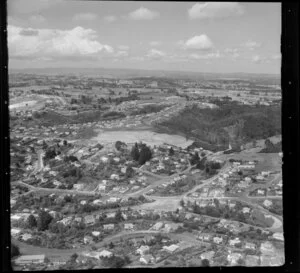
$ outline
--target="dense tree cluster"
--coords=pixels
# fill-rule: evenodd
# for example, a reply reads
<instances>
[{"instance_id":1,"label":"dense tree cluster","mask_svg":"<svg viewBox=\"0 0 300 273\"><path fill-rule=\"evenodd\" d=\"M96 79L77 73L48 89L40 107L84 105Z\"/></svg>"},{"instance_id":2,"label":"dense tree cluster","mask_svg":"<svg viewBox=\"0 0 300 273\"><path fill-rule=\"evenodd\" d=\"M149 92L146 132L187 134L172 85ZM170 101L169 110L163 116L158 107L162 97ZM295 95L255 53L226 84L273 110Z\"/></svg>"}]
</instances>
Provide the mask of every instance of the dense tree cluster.
<instances>
[{"instance_id":1,"label":"dense tree cluster","mask_svg":"<svg viewBox=\"0 0 300 273\"><path fill-rule=\"evenodd\" d=\"M43 210L41 210L38 215L37 226L38 230L40 231L44 231L48 229L49 225L51 222L53 218L47 211Z\"/></svg>"},{"instance_id":2,"label":"dense tree cluster","mask_svg":"<svg viewBox=\"0 0 300 273\"><path fill-rule=\"evenodd\" d=\"M171 147L170 146L169 152L169 156L173 156L174 154L175 153L173 148Z\"/></svg>"},{"instance_id":3,"label":"dense tree cluster","mask_svg":"<svg viewBox=\"0 0 300 273\"><path fill-rule=\"evenodd\" d=\"M152 157L152 153L150 148L145 144L143 144L143 143L139 145L136 143L135 144L132 148L131 153L132 158L136 161L141 165L145 164L145 162L149 161Z\"/></svg>"},{"instance_id":4,"label":"dense tree cluster","mask_svg":"<svg viewBox=\"0 0 300 273\"><path fill-rule=\"evenodd\" d=\"M266 139L265 142L265 148L264 148L259 152L262 153L278 153L282 151L282 143L281 141L275 144L269 139Z\"/></svg>"},{"instance_id":5,"label":"dense tree cluster","mask_svg":"<svg viewBox=\"0 0 300 273\"><path fill-rule=\"evenodd\" d=\"M127 147L126 143L125 142L117 141L116 140L115 146L116 150L121 151L126 147Z\"/></svg>"},{"instance_id":6,"label":"dense tree cluster","mask_svg":"<svg viewBox=\"0 0 300 273\"><path fill-rule=\"evenodd\" d=\"M107 267L112 268L121 268L130 263L131 262L129 257L127 256L122 256L124 257L118 256L112 255L114 256L109 257L105 257L101 258L102 264Z\"/></svg>"},{"instance_id":7,"label":"dense tree cluster","mask_svg":"<svg viewBox=\"0 0 300 273\"><path fill-rule=\"evenodd\" d=\"M78 158L75 156L71 155L69 156L65 156L64 159L65 162L77 162L75 161L79 162Z\"/></svg>"}]
</instances>

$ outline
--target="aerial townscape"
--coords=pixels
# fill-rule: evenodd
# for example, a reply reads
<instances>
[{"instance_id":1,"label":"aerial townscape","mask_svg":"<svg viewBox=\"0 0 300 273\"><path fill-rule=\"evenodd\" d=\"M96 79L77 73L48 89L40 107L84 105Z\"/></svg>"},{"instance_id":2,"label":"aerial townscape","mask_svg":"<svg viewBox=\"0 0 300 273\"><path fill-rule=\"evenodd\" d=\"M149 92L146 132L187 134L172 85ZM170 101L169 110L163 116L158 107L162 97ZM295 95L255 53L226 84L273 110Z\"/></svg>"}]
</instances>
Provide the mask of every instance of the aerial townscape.
<instances>
[{"instance_id":1,"label":"aerial townscape","mask_svg":"<svg viewBox=\"0 0 300 273\"><path fill-rule=\"evenodd\" d=\"M14 270L76 270L108 268L147 268L237 266L279 266L285 264L284 249L282 190L281 106L280 75L263 73L205 73L184 71L102 68L61 67L55 68L11 68L9 72L10 180L11 263Z\"/></svg>"}]
</instances>

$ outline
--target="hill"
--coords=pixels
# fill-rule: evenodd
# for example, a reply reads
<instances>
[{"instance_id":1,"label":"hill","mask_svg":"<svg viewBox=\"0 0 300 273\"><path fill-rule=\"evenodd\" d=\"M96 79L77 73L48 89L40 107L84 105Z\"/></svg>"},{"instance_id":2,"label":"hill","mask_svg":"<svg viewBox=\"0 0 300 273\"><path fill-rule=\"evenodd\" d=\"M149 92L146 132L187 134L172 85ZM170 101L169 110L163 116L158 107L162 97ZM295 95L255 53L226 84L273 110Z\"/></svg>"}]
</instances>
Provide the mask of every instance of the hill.
<instances>
[{"instance_id":1,"label":"hill","mask_svg":"<svg viewBox=\"0 0 300 273\"><path fill-rule=\"evenodd\" d=\"M228 148L229 142L233 148L238 148L244 143L260 139L265 139L274 135L281 133L281 110L279 106L255 106L241 105L231 102L215 109L201 109L196 106L186 108L176 116L157 125L157 129L171 133L180 133L191 139L210 146L211 150L223 150Z\"/></svg>"}]
</instances>

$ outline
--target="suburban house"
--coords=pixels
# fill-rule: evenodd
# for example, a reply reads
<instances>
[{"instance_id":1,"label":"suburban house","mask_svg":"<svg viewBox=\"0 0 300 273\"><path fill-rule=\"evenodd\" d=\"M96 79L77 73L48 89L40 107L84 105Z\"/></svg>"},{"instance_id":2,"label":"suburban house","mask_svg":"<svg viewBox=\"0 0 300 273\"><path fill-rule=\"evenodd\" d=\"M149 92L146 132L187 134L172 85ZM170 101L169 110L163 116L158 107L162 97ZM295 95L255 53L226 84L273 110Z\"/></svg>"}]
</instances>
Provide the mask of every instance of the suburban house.
<instances>
[{"instance_id":1,"label":"suburban house","mask_svg":"<svg viewBox=\"0 0 300 273\"><path fill-rule=\"evenodd\" d=\"M135 250L137 251L135 252L141 255L142 255L148 251L150 250L148 249L150 249L148 245L142 245L139 249Z\"/></svg>"},{"instance_id":2,"label":"suburban house","mask_svg":"<svg viewBox=\"0 0 300 273\"><path fill-rule=\"evenodd\" d=\"M239 253L230 253L229 255L228 253L227 259L231 266L232 265L237 265L237 261L241 258L242 258L242 255Z\"/></svg>"},{"instance_id":3,"label":"suburban house","mask_svg":"<svg viewBox=\"0 0 300 273\"><path fill-rule=\"evenodd\" d=\"M98 237L100 234L100 232L98 231L92 231L92 235L96 237Z\"/></svg>"},{"instance_id":4,"label":"suburban house","mask_svg":"<svg viewBox=\"0 0 300 273\"><path fill-rule=\"evenodd\" d=\"M114 228L114 224L107 224L103 225L104 230L113 230Z\"/></svg>"},{"instance_id":5,"label":"suburban house","mask_svg":"<svg viewBox=\"0 0 300 273\"><path fill-rule=\"evenodd\" d=\"M235 246L237 244L241 243L240 239L238 238L234 238L236 239L229 240L229 245L231 246Z\"/></svg>"},{"instance_id":6,"label":"suburban house","mask_svg":"<svg viewBox=\"0 0 300 273\"><path fill-rule=\"evenodd\" d=\"M217 244L221 244L223 242L223 238L221 237L214 237L213 240L213 242Z\"/></svg>"},{"instance_id":7,"label":"suburban house","mask_svg":"<svg viewBox=\"0 0 300 273\"><path fill-rule=\"evenodd\" d=\"M203 259L211 260L215 254L215 251L207 251L209 252L205 252L200 255L200 258Z\"/></svg>"},{"instance_id":8,"label":"suburban house","mask_svg":"<svg viewBox=\"0 0 300 273\"><path fill-rule=\"evenodd\" d=\"M87 225L91 225L95 224L96 221L93 215L88 215L84 217L84 223Z\"/></svg>"},{"instance_id":9,"label":"suburban house","mask_svg":"<svg viewBox=\"0 0 300 273\"><path fill-rule=\"evenodd\" d=\"M256 245L254 243L246 242L245 243L244 248L246 249L250 249L255 250L256 249Z\"/></svg>"},{"instance_id":10,"label":"suburban house","mask_svg":"<svg viewBox=\"0 0 300 273\"><path fill-rule=\"evenodd\" d=\"M284 241L283 233L281 232L275 232L272 237L275 239L282 241Z\"/></svg>"},{"instance_id":11,"label":"suburban house","mask_svg":"<svg viewBox=\"0 0 300 273\"><path fill-rule=\"evenodd\" d=\"M84 244L89 244L93 243L93 238L90 236L89 237L88 235L84 236L84 240L83 238Z\"/></svg>"},{"instance_id":12,"label":"suburban house","mask_svg":"<svg viewBox=\"0 0 300 273\"><path fill-rule=\"evenodd\" d=\"M178 249L180 247L177 245L173 244L169 246L164 246L163 249L167 251L172 253Z\"/></svg>"},{"instance_id":13,"label":"suburban house","mask_svg":"<svg viewBox=\"0 0 300 273\"><path fill-rule=\"evenodd\" d=\"M144 264L146 264L153 263L154 261L154 257L152 255L148 254L149 255L144 255L140 257L139 261Z\"/></svg>"},{"instance_id":14,"label":"suburban house","mask_svg":"<svg viewBox=\"0 0 300 273\"><path fill-rule=\"evenodd\" d=\"M134 227L135 226L131 223L125 223L124 225L124 229L127 230L132 230Z\"/></svg>"},{"instance_id":15,"label":"suburban house","mask_svg":"<svg viewBox=\"0 0 300 273\"><path fill-rule=\"evenodd\" d=\"M112 256L114 254L111 252L106 250L102 250L99 254L99 257L104 257L108 258Z\"/></svg>"},{"instance_id":16,"label":"suburban house","mask_svg":"<svg viewBox=\"0 0 300 273\"><path fill-rule=\"evenodd\" d=\"M21 236L21 237L23 241L26 241L32 238L32 235L28 233L26 233Z\"/></svg>"},{"instance_id":17,"label":"suburban house","mask_svg":"<svg viewBox=\"0 0 300 273\"><path fill-rule=\"evenodd\" d=\"M15 228L11 228L11 236L15 237L20 234L21 230L22 229Z\"/></svg>"},{"instance_id":18,"label":"suburban house","mask_svg":"<svg viewBox=\"0 0 300 273\"><path fill-rule=\"evenodd\" d=\"M212 235L210 234L200 234L198 237L199 240L203 241L207 241L207 242L211 240Z\"/></svg>"}]
</instances>

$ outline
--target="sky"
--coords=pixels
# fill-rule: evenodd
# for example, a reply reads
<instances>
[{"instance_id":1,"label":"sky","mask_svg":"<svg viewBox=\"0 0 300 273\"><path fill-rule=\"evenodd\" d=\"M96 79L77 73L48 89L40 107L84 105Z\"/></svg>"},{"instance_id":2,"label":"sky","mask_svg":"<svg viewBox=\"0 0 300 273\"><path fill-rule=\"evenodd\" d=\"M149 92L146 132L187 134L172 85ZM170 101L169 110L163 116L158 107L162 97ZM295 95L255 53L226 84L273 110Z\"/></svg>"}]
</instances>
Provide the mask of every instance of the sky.
<instances>
[{"instance_id":1,"label":"sky","mask_svg":"<svg viewBox=\"0 0 300 273\"><path fill-rule=\"evenodd\" d=\"M159 70L190 71L216 73L236 73L234 72L280 74L281 60L280 46L281 32L281 3L195 2L189 2L97 1L37 0L7 0L8 28L8 39L9 69L23 68L69 67L88 68L125 68Z\"/></svg>"}]
</instances>

